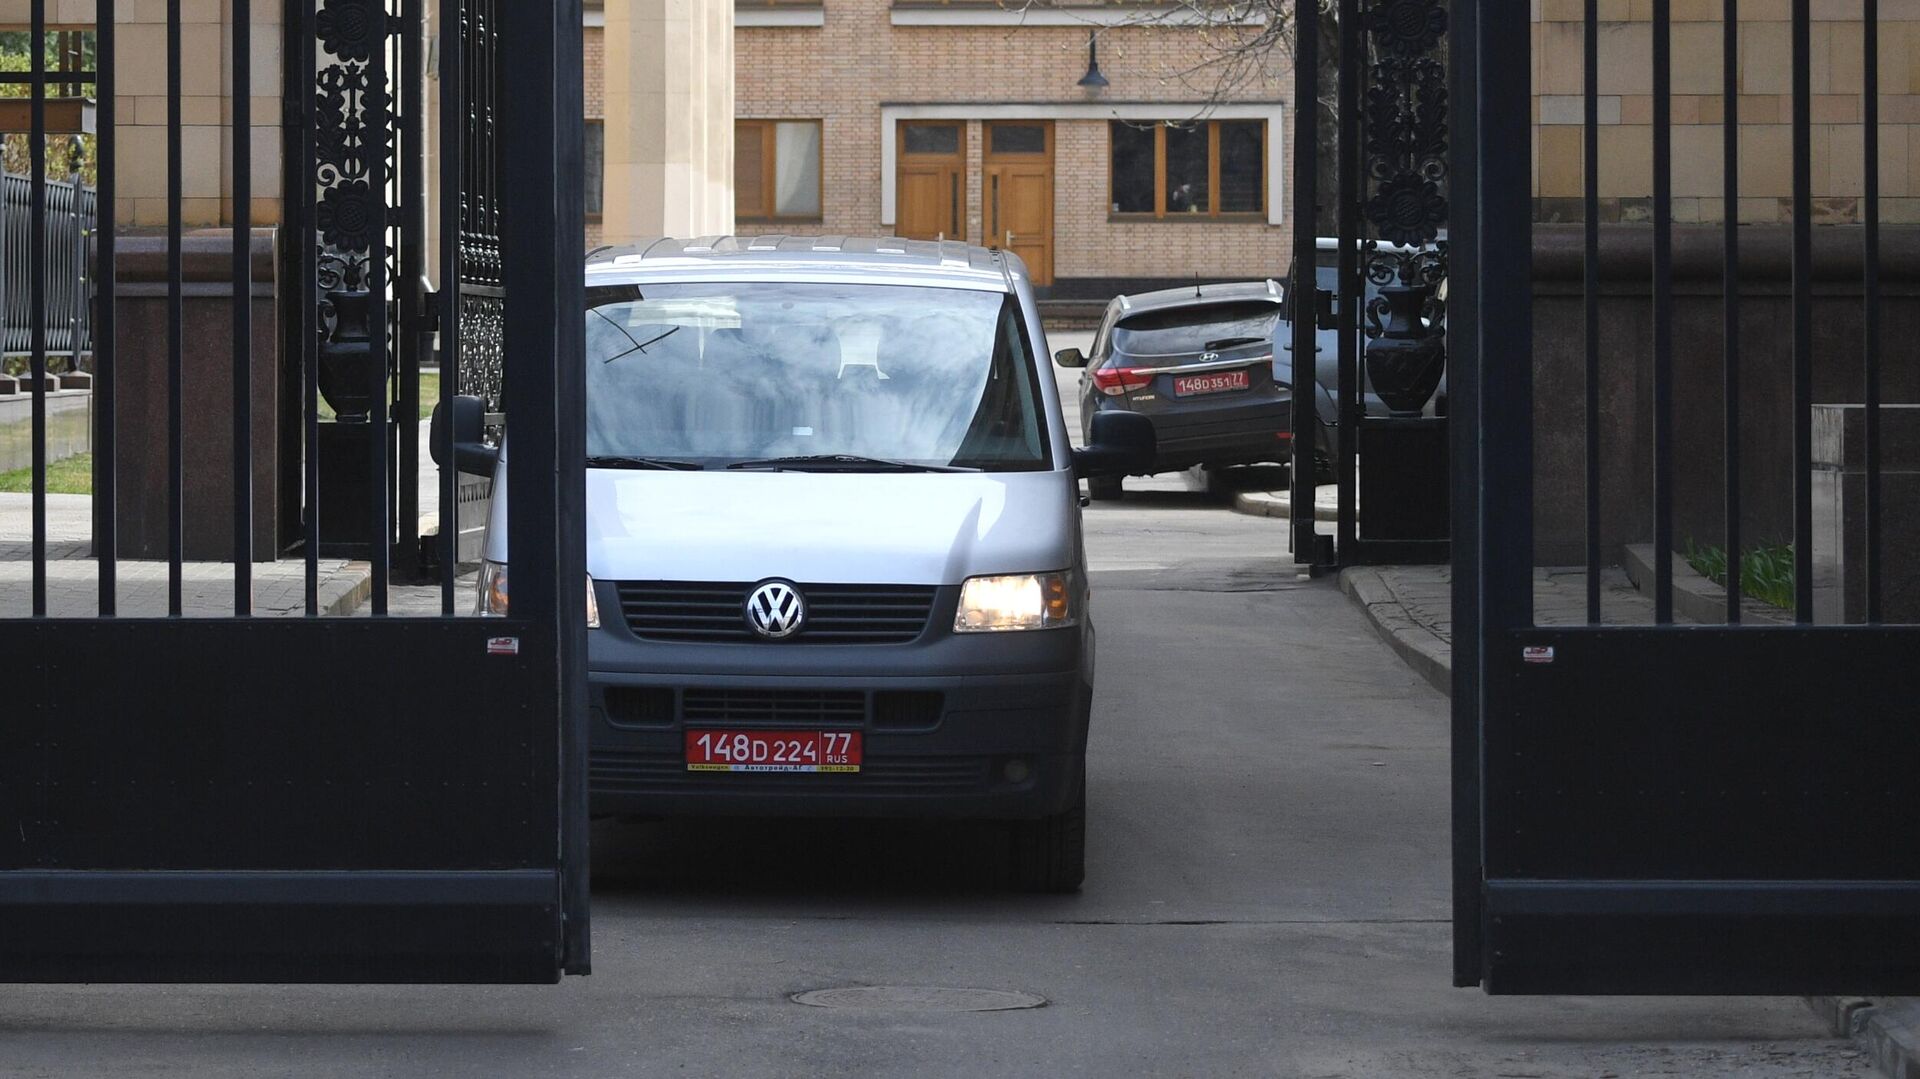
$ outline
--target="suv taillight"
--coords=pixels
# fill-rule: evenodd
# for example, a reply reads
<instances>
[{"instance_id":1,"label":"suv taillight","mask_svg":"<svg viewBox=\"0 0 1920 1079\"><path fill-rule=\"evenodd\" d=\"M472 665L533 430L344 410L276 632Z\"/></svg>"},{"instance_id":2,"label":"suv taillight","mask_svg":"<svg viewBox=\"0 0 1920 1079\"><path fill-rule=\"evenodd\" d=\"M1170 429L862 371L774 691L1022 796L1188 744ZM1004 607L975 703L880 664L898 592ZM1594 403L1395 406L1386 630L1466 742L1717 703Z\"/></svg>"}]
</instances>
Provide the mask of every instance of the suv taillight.
<instances>
[{"instance_id":1,"label":"suv taillight","mask_svg":"<svg viewBox=\"0 0 1920 1079\"><path fill-rule=\"evenodd\" d=\"M1092 374L1093 383L1104 393L1110 396L1119 396L1125 393L1146 388L1151 383L1153 375L1140 369L1106 367L1095 370Z\"/></svg>"}]
</instances>

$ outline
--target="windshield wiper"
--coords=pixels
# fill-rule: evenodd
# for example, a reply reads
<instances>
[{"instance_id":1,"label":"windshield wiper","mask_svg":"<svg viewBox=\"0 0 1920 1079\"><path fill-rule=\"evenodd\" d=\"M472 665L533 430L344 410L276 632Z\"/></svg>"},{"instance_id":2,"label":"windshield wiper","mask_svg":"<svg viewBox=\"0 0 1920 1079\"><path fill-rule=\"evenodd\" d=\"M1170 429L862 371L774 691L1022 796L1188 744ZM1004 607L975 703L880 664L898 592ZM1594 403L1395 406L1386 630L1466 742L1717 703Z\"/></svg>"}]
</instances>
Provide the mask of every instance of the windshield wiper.
<instances>
[{"instance_id":1,"label":"windshield wiper","mask_svg":"<svg viewBox=\"0 0 1920 1079\"><path fill-rule=\"evenodd\" d=\"M613 469L694 471L704 470L704 466L696 462L656 457L617 455L587 456L586 467Z\"/></svg>"},{"instance_id":2,"label":"windshield wiper","mask_svg":"<svg viewBox=\"0 0 1920 1079\"><path fill-rule=\"evenodd\" d=\"M1203 349L1209 351L1245 345L1262 343L1266 342L1268 338L1249 336L1241 336L1220 339L1207 342L1203 345Z\"/></svg>"},{"instance_id":3,"label":"windshield wiper","mask_svg":"<svg viewBox=\"0 0 1920 1079\"><path fill-rule=\"evenodd\" d=\"M776 470L940 472L979 472L979 469L960 466L944 466L892 460L849 454L817 454L779 457L736 462L728 465L728 469L761 469Z\"/></svg>"}]
</instances>

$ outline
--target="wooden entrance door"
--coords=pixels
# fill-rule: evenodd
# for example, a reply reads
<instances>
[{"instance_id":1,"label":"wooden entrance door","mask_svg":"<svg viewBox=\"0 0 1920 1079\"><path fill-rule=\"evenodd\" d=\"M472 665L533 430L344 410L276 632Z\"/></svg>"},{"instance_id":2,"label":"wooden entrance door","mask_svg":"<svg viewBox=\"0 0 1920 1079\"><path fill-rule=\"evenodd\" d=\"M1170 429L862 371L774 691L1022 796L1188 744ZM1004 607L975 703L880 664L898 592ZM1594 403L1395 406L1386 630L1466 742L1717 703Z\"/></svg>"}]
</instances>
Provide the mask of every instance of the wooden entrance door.
<instances>
[{"instance_id":1,"label":"wooden entrance door","mask_svg":"<svg viewBox=\"0 0 1920 1079\"><path fill-rule=\"evenodd\" d=\"M1043 121L988 122L986 125L983 188L985 203L985 241L988 246L1008 249L1023 258L1034 286L1047 286L1053 282L1054 209L1053 124Z\"/></svg>"},{"instance_id":2,"label":"wooden entrance door","mask_svg":"<svg viewBox=\"0 0 1920 1079\"><path fill-rule=\"evenodd\" d=\"M899 157L897 233L904 238L929 240L966 239L965 159L961 121L902 122L898 132Z\"/></svg>"}]
</instances>

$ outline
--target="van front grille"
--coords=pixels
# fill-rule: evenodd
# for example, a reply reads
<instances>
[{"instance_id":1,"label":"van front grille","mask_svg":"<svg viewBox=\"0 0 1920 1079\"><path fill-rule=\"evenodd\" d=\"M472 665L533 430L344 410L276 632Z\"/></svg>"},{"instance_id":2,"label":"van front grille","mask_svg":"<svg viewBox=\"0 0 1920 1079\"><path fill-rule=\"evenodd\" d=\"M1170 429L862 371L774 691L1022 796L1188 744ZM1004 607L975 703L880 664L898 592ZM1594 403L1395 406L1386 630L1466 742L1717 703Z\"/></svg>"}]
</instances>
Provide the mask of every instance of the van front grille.
<instances>
[{"instance_id":1,"label":"van front grille","mask_svg":"<svg viewBox=\"0 0 1920 1079\"><path fill-rule=\"evenodd\" d=\"M881 644L909 643L921 637L931 616L937 589L931 586L895 585L797 584L806 602L807 614L803 629L786 643ZM636 581L617 584L624 617L634 635L649 640L728 643L761 642L745 621L745 603L754 583Z\"/></svg>"},{"instance_id":2,"label":"van front grille","mask_svg":"<svg viewBox=\"0 0 1920 1079\"><path fill-rule=\"evenodd\" d=\"M718 723L733 725L756 725L863 726L866 719L866 693L859 691L772 689L691 688L682 692L682 722L689 727Z\"/></svg>"}]
</instances>

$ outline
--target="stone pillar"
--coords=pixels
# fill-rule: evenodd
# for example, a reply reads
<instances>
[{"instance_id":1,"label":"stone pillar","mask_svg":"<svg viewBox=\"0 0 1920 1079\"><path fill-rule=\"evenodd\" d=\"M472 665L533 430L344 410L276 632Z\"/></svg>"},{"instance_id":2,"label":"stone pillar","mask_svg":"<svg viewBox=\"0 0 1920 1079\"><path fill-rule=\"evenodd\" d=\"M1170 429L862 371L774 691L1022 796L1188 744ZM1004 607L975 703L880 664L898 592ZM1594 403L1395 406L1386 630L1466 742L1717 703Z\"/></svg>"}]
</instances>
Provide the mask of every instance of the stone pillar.
<instances>
[{"instance_id":1,"label":"stone pillar","mask_svg":"<svg viewBox=\"0 0 1920 1079\"><path fill-rule=\"evenodd\" d=\"M607 0L605 7L605 193L601 240L614 245L656 235L690 236L733 231L732 175L733 145L733 0Z\"/></svg>"},{"instance_id":2,"label":"stone pillar","mask_svg":"<svg viewBox=\"0 0 1920 1079\"><path fill-rule=\"evenodd\" d=\"M119 243L116 376L119 557L129 559L168 558L169 495L168 292L165 236L124 236ZM233 477L232 235L229 230L190 231L183 243L184 558L191 561L231 560L233 552ZM279 468L282 436L298 438L297 431L283 432L277 415L282 389L281 328L277 317L275 231L257 228L252 238L252 280L243 285L252 303L251 381L254 560L271 562L278 552L276 518L282 496Z\"/></svg>"},{"instance_id":3,"label":"stone pillar","mask_svg":"<svg viewBox=\"0 0 1920 1079\"><path fill-rule=\"evenodd\" d=\"M1858 404L1815 405L1813 460L1815 611L1819 623L1857 623L1866 621L1865 558L1865 408ZM1920 404L1894 404L1881 407L1882 584L1883 620L1890 623L1920 622L1920 560L1912 556L1920 544Z\"/></svg>"}]
</instances>

